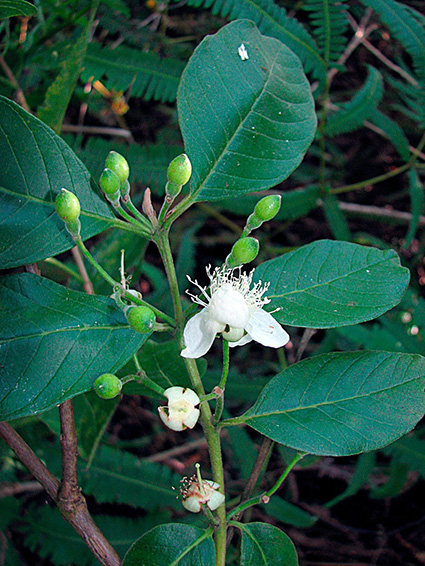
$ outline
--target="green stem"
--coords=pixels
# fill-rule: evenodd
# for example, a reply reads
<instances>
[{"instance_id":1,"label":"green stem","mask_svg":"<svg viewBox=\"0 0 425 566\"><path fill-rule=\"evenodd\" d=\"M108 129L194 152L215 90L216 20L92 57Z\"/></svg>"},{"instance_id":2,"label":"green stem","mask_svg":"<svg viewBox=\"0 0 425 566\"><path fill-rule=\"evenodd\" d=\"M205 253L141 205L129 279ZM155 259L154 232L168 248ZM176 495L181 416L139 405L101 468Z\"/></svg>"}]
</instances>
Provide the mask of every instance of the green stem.
<instances>
[{"instance_id":1,"label":"green stem","mask_svg":"<svg viewBox=\"0 0 425 566\"><path fill-rule=\"evenodd\" d=\"M335 188L330 190L330 194L338 194L347 192L359 189L382 182L393 177L398 175L411 168L411 163L407 163L387 173L353 184Z\"/></svg>"},{"instance_id":2,"label":"green stem","mask_svg":"<svg viewBox=\"0 0 425 566\"><path fill-rule=\"evenodd\" d=\"M120 283L112 278L93 257L85 246L80 237L75 238L75 243L83 255L96 271L110 284L112 288L121 287ZM174 327L176 322L170 317L155 307L144 301L125 291L123 291L123 297L135 304L151 308L155 315Z\"/></svg>"},{"instance_id":3,"label":"green stem","mask_svg":"<svg viewBox=\"0 0 425 566\"><path fill-rule=\"evenodd\" d=\"M150 232L152 231L152 227L150 223L147 219L137 208L132 201L130 196L128 196L128 200L125 203L125 205L128 209L141 224Z\"/></svg>"},{"instance_id":4,"label":"green stem","mask_svg":"<svg viewBox=\"0 0 425 566\"><path fill-rule=\"evenodd\" d=\"M168 232L165 228L165 224L168 223L168 218L159 233L155 236L154 240L157 245L163 261L172 296L177 327L176 337L181 349L183 346L183 331L184 317L173 259L168 237ZM208 403L202 403L200 410L201 414L200 419L208 446L214 481L220 485L219 491L224 494L224 475L220 441L220 432L213 424L211 409ZM216 551L216 566L225 566L226 550L226 528L225 505L224 503L215 511L219 523L215 531L214 539ZM205 392L196 363L194 359L183 358L191 380L192 385L199 398L205 397Z\"/></svg>"},{"instance_id":5,"label":"green stem","mask_svg":"<svg viewBox=\"0 0 425 566\"><path fill-rule=\"evenodd\" d=\"M230 357L229 354L229 342L223 338L223 367L221 379L218 387L221 392L217 398L216 407L213 423L217 425L221 418L224 406L224 392L229 370L229 361Z\"/></svg>"},{"instance_id":6,"label":"green stem","mask_svg":"<svg viewBox=\"0 0 425 566\"><path fill-rule=\"evenodd\" d=\"M265 492L253 497L237 506L228 513L226 517L228 521L234 516L244 511L248 508L255 505L262 503L267 503L269 499L281 486L290 472L295 466L305 455L305 453L298 453L291 462L286 468L272 488Z\"/></svg>"},{"instance_id":7,"label":"green stem","mask_svg":"<svg viewBox=\"0 0 425 566\"><path fill-rule=\"evenodd\" d=\"M123 384L131 381L135 381L140 384L154 392L164 397L164 389L147 376L141 368L141 373L136 375L129 375L121 380Z\"/></svg>"}]
</instances>

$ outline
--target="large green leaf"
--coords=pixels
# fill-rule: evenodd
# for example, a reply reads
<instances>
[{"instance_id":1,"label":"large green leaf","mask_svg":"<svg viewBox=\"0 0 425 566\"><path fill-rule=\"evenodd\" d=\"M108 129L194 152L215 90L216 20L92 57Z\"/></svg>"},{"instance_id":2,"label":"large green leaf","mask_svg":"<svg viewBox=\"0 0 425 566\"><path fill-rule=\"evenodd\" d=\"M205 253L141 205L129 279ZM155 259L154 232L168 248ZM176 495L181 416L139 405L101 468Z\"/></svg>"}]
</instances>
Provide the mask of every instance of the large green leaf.
<instances>
[{"instance_id":1,"label":"large green leaf","mask_svg":"<svg viewBox=\"0 0 425 566\"><path fill-rule=\"evenodd\" d=\"M193 166L191 189L197 200L214 200L269 188L284 180L300 163L313 138L316 127L316 118L311 90L299 60L290 49L275 39L261 35L252 21L239 20L226 25L216 35L206 37L195 51L184 71L178 92L178 110L185 147ZM242 46L246 49L248 59L241 55Z\"/></svg>"},{"instance_id":2,"label":"large green leaf","mask_svg":"<svg viewBox=\"0 0 425 566\"><path fill-rule=\"evenodd\" d=\"M171 523L155 527L141 537L128 551L123 562L123 566L142 566L146 565L165 566L215 566L215 549L211 534L196 527L182 524Z\"/></svg>"},{"instance_id":3,"label":"large green leaf","mask_svg":"<svg viewBox=\"0 0 425 566\"><path fill-rule=\"evenodd\" d=\"M5 19L14 16L20 16L29 17L33 16L37 14L37 10L36 6L25 0L0 0L0 19Z\"/></svg>"},{"instance_id":4,"label":"large green leaf","mask_svg":"<svg viewBox=\"0 0 425 566\"><path fill-rule=\"evenodd\" d=\"M295 364L279 374L266 386L254 406L236 421L244 422L271 439L300 451L321 455L343 456L381 448L411 430L425 413L425 358L420 355L384 352L351 352L320 355Z\"/></svg>"},{"instance_id":5,"label":"large green leaf","mask_svg":"<svg viewBox=\"0 0 425 566\"><path fill-rule=\"evenodd\" d=\"M81 204L82 238L86 239L106 229L113 220L114 216L103 198L93 189L88 171L63 140L42 122L8 99L0 96L0 154L2 158L2 166L0 170L0 268L13 267L37 261L71 248L74 244L63 223L56 214L54 204L57 193L64 187L77 195Z\"/></svg>"},{"instance_id":6,"label":"large green leaf","mask_svg":"<svg viewBox=\"0 0 425 566\"><path fill-rule=\"evenodd\" d=\"M401 300L409 281L409 271L401 266L397 254L391 250L382 251L378 249L340 241L320 240L302 247L297 250L261 264L255 271L254 280L271 283L267 295L271 301L266 310L280 309L273 315L281 324L313 328L328 328L348 325L373 319L392 308Z\"/></svg>"},{"instance_id":7,"label":"large green leaf","mask_svg":"<svg viewBox=\"0 0 425 566\"><path fill-rule=\"evenodd\" d=\"M149 335L136 334L129 326L122 312L110 298L93 296L67 289L53 282L28 273L5 277L0 285L0 366L3 370L0 385L0 421L39 413L92 388L95 379L104 372L116 372L140 347Z\"/></svg>"},{"instance_id":8,"label":"large green leaf","mask_svg":"<svg viewBox=\"0 0 425 566\"><path fill-rule=\"evenodd\" d=\"M242 536L240 566L297 566L298 562L296 550L290 538L283 532L275 526L265 523L250 523L246 524L234 523L241 531Z\"/></svg>"}]
</instances>

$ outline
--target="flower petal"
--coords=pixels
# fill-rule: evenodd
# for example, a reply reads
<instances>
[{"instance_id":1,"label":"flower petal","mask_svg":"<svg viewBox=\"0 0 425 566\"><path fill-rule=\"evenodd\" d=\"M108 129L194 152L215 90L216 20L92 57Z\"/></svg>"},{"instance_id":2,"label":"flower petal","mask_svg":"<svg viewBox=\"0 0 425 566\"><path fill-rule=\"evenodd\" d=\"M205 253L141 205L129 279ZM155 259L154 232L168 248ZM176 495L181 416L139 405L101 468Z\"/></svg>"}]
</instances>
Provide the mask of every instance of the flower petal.
<instances>
[{"instance_id":1,"label":"flower petal","mask_svg":"<svg viewBox=\"0 0 425 566\"><path fill-rule=\"evenodd\" d=\"M247 325L246 325L245 329L252 339L260 343L265 346L277 348L284 346L290 339L289 335L273 317L273 316L262 309L259 309L252 313Z\"/></svg>"},{"instance_id":2,"label":"flower petal","mask_svg":"<svg viewBox=\"0 0 425 566\"><path fill-rule=\"evenodd\" d=\"M185 429L186 428L183 424L183 423L170 419L168 415L166 413L163 406L158 408L159 415L161 419L166 426L172 430L177 431L181 431Z\"/></svg>"},{"instance_id":3,"label":"flower petal","mask_svg":"<svg viewBox=\"0 0 425 566\"><path fill-rule=\"evenodd\" d=\"M252 341L253 339L249 334L245 334L241 339L236 342L229 342L229 347L241 346L246 344Z\"/></svg>"},{"instance_id":4,"label":"flower petal","mask_svg":"<svg viewBox=\"0 0 425 566\"><path fill-rule=\"evenodd\" d=\"M200 402L200 400L197 394L191 389L187 388L184 392L182 396L185 401L193 405L194 406L198 405Z\"/></svg>"},{"instance_id":5,"label":"flower petal","mask_svg":"<svg viewBox=\"0 0 425 566\"><path fill-rule=\"evenodd\" d=\"M186 347L181 353L181 357L192 358L198 358L203 356L211 347L217 333L223 330L225 326L213 320L209 317L208 308L204 309L189 320L186 325L184 331L184 342Z\"/></svg>"},{"instance_id":6,"label":"flower petal","mask_svg":"<svg viewBox=\"0 0 425 566\"><path fill-rule=\"evenodd\" d=\"M183 424L187 427L191 429L195 426L198 420L200 413L199 409L194 408L191 412L190 414L185 420Z\"/></svg>"},{"instance_id":7,"label":"flower petal","mask_svg":"<svg viewBox=\"0 0 425 566\"><path fill-rule=\"evenodd\" d=\"M180 386L173 386L169 388L167 388L164 392L164 396L168 398L169 403L174 402L182 398L182 397L184 393L184 388Z\"/></svg>"}]
</instances>

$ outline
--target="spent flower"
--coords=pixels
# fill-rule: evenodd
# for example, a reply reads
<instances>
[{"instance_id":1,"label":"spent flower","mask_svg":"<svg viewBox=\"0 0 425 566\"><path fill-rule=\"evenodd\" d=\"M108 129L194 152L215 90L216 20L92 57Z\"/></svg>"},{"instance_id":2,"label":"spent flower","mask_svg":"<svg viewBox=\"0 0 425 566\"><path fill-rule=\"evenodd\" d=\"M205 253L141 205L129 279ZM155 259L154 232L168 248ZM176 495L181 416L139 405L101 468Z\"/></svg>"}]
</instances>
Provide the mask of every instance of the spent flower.
<instances>
[{"instance_id":1,"label":"spent flower","mask_svg":"<svg viewBox=\"0 0 425 566\"><path fill-rule=\"evenodd\" d=\"M220 486L218 483L211 480L202 480L199 472L190 478L184 478L181 480L182 486L180 490L182 497L182 503L185 509L191 512L196 513L200 512L204 504L212 511L218 508L225 500L225 496L219 492Z\"/></svg>"},{"instance_id":2,"label":"spent flower","mask_svg":"<svg viewBox=\"0 0 425 566\"><path fill-rule=\"evenodd\" d=\"M165 390L164 393L168 400L168 405L165 407L162 406L158 408L159 416L166 426L175 431L181 431L187 428L193 428L199 419L200 411L195 407L201 402L198 396L193 390L179 386L174 386Z\"/></svg>"},{"instance_id":3,"label":"spent flower","mask_svg":"<svg viewBox=\"0 0 425 566\"><path fill-rule=\"evenodd\" d=\"M192 317L187 323L184 330L185 349L181 352L182 356L188 358L198 358L204 355L210 348L217 334L222 334L225 339L229 341L229 347L241 346L254 340L265 346L277 348L284 346L289 340L289 336L272 315L264 310L263 306L271 301L264 296L268 289L269 283L264 284L260 281L252 285L254 269L248 274L242 273L240 269L217 268L211 273L211 267L207 267L207 274L210 280L209 295L206 287L202 287L195 281L189 280L200 289L203 298L190 294L193 301L204 307L201 312Z\"/></svg>"}]
</instances>

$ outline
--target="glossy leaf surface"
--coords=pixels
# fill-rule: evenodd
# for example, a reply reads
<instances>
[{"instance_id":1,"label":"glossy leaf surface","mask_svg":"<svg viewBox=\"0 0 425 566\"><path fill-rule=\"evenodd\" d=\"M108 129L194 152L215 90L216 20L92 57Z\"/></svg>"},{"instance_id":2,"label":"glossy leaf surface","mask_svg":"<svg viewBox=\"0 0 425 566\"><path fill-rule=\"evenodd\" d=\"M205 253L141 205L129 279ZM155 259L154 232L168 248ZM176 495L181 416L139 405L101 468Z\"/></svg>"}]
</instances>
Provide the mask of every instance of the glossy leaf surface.
<instances>
[{"instance_id":1,"label":"glossy leaf surface","mask_svg":"<svg viewBox=\"0 0 425 566\"><path fill-rule=\"evenodd\" d=\"M28 273L4 277L0 287L0 364L2 368L2 378L0 384L0 421L38 413L53 407L76 395L91 389L96 378L103 373L113 373L125 364L149 336L135 333L129 326L121 310L117 308L113 300L105 297L91 296L67 289L53 282Z\"/></svg>"},{"instance_id":2,"label":"glossy leaf surface","mask_svg":"<svg viewBox=\"0 0 425 566\"><path fill-rule=\"evenodd\" d=\"M191 159L193 170L191 189L197 200L214 200L270 188L285 179L300 163L313 138L316 127L316 119L310 87L298 58L284 45L274 38L262 36L252 21L238 20L227 25L213 36L207 36L195 51L184 71L178 92L178 111L186 152Z\"/></svg>"},{"instance_id":3,"label":"glossy leaf surface","mask_svg":"<svg viewBox=\"0 0 425 566\"><path fill-rule=\"evenodd\" d=\"M65 228L64 222L57 216L54 205L56 196L63 187L77 195L81 205L82 238L86 239L106 229L114 216L103 198L93 189L88 171L63 140L42 122L6 98L0 96L0 150L3 166L0 170L0 268L13 267L37 261L62 252L73 247L74 243Z\"/></svg>"},{"instance_id":4,"label":"glossy leaf surface","mask_svg":"<svg viewBox=\"0 0 425 566\"><path fill-rule=\"evenodd\" d=\"M236 523L242 534L240 566L298 566L298 561L296 551L292 542L288 536L275 526L265 523L250 523L246 524Z\"/></svg>"},{"instance_id":5,"label":"glossy leaf surface","mask_svg":"<svg viewBox=\"0 0 425 566\"><path fill-rule=\"evenodd\" d=\"M282 324L312 328L329 328L348 325L373 319L392 308L401 300L409 281L409 271L401 266L397 254L392 250L381 250L340 241L320 240L302 247L297 250L263 263L255 270L254 281L271 282L266 296L272 301L265 307L269 311L281 309L272 315Z\"/></svg>"},{"instance_id":6,"label":"glossy leaf surface","mask_svg":"<svg viewBox=\"0 0 425 566\"><path fill-rule=\"evenodd\" d=\"M166 566L215 566L215 550L211 535L206 536L206 532L196 527L182 524L171 523L155 527L141 537L128 551L124 559L123 566L141 566L145 565Z\"/></svg>"},{"instance_id":7,"label":"glossy leaf surface","mask_svg":"<svg viewBox=\"0 0 425 566\"><path fill-rule=\"evenodd\" d=\"M409 353L367 352L334 353L316 356L293 365L273 378L264 389L255 404L240 420L273 440L303 452L321 455L342 456L364 452L384 447L412 429L425 413L425 357Z\"/></svg>"}]
</instances>

